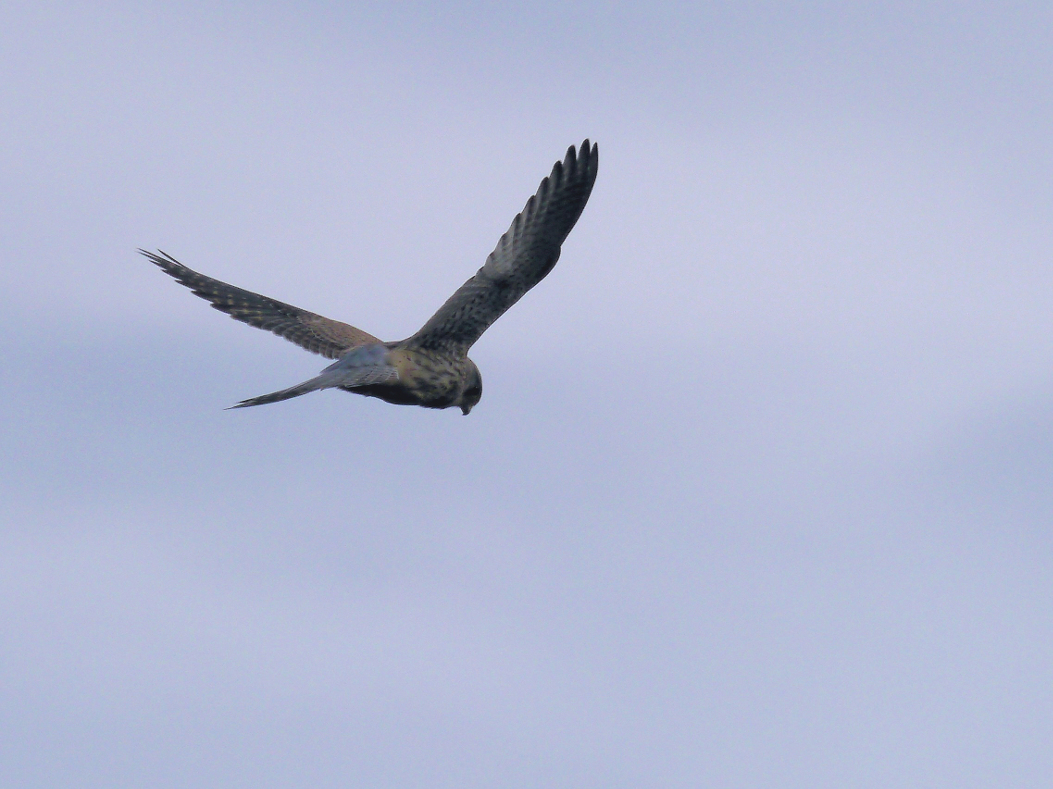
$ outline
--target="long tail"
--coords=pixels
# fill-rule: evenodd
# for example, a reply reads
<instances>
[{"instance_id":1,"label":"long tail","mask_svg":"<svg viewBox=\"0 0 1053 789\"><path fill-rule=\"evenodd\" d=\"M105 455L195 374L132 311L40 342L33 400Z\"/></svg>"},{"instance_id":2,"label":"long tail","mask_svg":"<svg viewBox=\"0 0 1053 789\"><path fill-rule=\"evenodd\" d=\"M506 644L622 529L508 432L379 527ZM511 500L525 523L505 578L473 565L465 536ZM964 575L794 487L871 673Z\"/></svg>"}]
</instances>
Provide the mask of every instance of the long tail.
<instances>
[{"instance_id":1,"label":"long tail","mask_svg":"<svg viewBox=\"0 0 1053 789\"><path fill-rule=\"evenodd\" d=\"M387 383L398 380L398 373L396 368L387 363L388 350L382 345L378 344L353 349L324 370L317 376L294 386L282 390L248 399L234 405L229 409L262 405L286 400L317 390L336 387L351 389L362 386Z\"/></svg>"},{"instance_id":2,"label":"long tail","mask_svg":"<svg viewBox=\"0 0 1053 789\"><path fill-rule=\"evenodd\" d=\"M247 399L229 407L225 410L268 404L287 400L314 391L332 386L332 376L323 374L294 386L268 394Z\"/></svg>"}]
</instances>

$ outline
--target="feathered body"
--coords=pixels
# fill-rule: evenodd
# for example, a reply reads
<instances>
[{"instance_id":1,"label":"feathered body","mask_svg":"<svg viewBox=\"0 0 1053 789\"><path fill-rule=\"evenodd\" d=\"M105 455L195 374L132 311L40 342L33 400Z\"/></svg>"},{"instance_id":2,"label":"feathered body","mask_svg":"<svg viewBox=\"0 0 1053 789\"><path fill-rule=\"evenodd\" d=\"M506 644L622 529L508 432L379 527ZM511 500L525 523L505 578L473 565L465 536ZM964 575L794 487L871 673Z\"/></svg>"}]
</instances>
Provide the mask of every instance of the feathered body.
<instances>
[{"instance_id":1,"label":"feathered body","mask_svg":"<svg viewBox=\"0 0 1053 789\"><path fill-rule=\"evenodd\" d=\"M236 287L195 272L164 253L139 251L171 276L233 318L284 337L306 349L336 361L316 377L287 389L243 401L234 408L277 402L321 389L336 388L398 404L436 408L459 407L467 415L482 396L482 381L478 368L466 353L492 323L552 270L559 257L561 245L578 219L590 195L598 168L598 148L585 140L578 152L572 146L512 223L480 270L450 297L417 333L403 341L386 343L360 329Z\"/></svg>"}]
</instances>

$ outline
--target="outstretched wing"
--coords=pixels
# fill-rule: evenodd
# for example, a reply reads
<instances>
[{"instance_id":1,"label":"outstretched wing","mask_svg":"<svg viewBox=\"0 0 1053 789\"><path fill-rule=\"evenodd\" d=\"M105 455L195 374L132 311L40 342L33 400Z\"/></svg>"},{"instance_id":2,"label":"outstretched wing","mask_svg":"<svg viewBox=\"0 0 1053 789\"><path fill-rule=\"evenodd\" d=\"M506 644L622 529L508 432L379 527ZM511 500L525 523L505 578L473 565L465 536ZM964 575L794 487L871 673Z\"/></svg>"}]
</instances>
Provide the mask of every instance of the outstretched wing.
<instances>
[{"instance_id":1,"label":"outstretched wing","mask_svg":"<svg viewBox=\"0 0 1053 789\"><path fill-rule=\"evenodd\" d=\"M598 147L585 139L577 153L572 145L564 161L556 163L550 175L542 180L537 193L531 197L479 271L453 294L450 298L418 332L406 341L407 345L450 353L466 353L488 327L528 291L550 272L559 258L561 245L577 221L592 191L598 168Z\"/></svg>"},{"instance_id":2,"label":"outstretched wing","mask_svg":"<svg viewBox=\"0 0 1053 789\"><path fill-rule=\"evenodd\" d=\"M351 326L228 284L193 271L165 253L156 254L140 249L141 253L180 283L191 289L193 293L209 301L214 308L228 314L233 318L258 328L268 330L310 351L334 360L353 347L382 342L369 334Z\"/></svg>"}]
</instances>

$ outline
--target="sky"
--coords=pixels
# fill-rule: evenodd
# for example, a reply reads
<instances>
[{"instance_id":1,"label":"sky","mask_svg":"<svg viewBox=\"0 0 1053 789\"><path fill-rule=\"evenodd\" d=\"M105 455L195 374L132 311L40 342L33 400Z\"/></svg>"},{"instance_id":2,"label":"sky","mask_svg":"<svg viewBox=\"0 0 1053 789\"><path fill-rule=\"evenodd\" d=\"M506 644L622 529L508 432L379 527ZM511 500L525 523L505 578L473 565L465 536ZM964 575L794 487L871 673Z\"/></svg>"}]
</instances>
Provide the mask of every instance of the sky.
<instances>
[{"instance_id":1,"label":"sky","mask_svg":"<svg viewBox=\"0 0 1053 789\"><path fill-rule=\"evenodd\" d=\"M1044 3L294 3L13 3L0 8L0 331L0 786L63 787L1048 787L1053 774L1053 11ZM489 330L471 351L484 376L484 398L471 414L400 407L332 391L238 412L226 406L312 377L328 361L213 311L135 252L159 248L208 275L350 323L389 341L410 336L481 263L554 162L587 136L601 147L597 186L554 271Z\"/></svg>"}]
</instances>

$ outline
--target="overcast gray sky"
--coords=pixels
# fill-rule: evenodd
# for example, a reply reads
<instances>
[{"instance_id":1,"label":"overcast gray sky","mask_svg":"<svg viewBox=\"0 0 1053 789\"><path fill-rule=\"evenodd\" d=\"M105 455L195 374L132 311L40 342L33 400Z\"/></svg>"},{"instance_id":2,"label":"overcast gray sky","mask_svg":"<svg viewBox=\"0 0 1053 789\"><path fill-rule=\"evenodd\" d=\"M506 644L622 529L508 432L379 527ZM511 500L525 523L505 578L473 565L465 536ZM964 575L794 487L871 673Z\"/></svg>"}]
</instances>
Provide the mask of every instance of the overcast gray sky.
<instances>
[{"instance_id":1,"label":"overcast gray sky","mask_svg":"<svg viewBox=\"0 0 1053 789\"><path fill-rule=\"evenodd\" d=\"M6 787L1047 787L1053 779L1053 14L1049 3L403 3L346 9L342 3L8 3L0 11L0 327L3 333L0 501L0 784ZM586 136L599 142L602 162L593 196L552 274L495 325L471 352L485 379L484 399L468 418L329 392L243 412L223 407L310 377L327 362L213 311L134 252L159 247L197 270L395 339L410 335L477 268L555 160Z\"/></svg>"}]
</instances>

